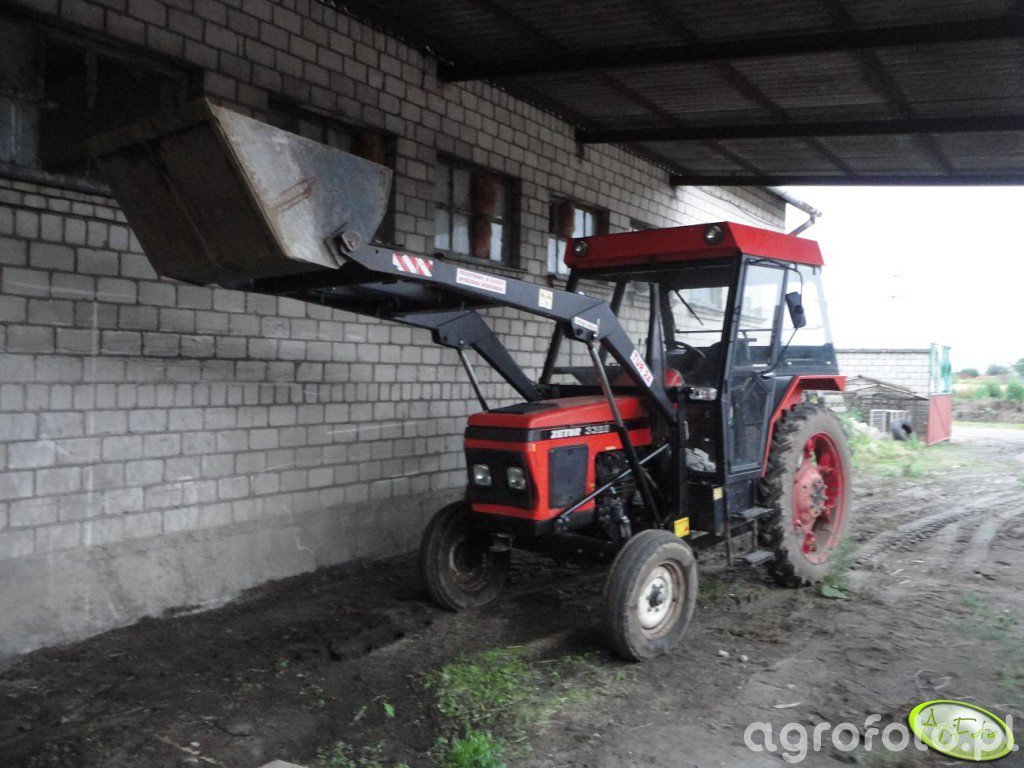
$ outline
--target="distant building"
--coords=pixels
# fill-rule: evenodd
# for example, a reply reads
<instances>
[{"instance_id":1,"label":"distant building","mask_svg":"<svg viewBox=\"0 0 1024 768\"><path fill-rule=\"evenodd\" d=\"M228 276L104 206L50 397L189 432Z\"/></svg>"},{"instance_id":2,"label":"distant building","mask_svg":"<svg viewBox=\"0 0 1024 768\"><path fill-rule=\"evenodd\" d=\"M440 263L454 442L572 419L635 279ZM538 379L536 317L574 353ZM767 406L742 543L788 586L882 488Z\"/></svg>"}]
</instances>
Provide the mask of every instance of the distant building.
<instances>
[{"instance_id":1,"label":"distant building","mask_svg":"<svg viewBox=\"0 0 1024 768\"><path fill-rule=\"evenodd\" d=\"M848 377L847 404L856 405L867 420L871 410L905 410L916 433L929 445L949 439L951 435L952 405L952 370L949 347L933 343L929 348L891 349L840 349L836 351L840 371Z\"/></svg>"}]
</instances>

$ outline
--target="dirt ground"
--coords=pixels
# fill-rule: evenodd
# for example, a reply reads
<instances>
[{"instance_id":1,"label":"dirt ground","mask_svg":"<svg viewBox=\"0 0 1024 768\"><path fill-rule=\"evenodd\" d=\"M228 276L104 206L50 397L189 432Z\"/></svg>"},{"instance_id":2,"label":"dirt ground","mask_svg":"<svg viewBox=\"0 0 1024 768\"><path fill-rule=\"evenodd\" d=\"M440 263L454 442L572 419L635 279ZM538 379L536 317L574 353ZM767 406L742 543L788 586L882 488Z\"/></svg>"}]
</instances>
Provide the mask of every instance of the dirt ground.
<instances>
[{"instance_id":1,"label":"dirt ground","mask_svg":"<svg viewBox=\"0 0 1024 768\"><path fill-rule=\"evenodd\" d=\"M837 580L851 599L827 599L814 590L775 589L760 569L726 569L713 557L704 562L699 607L684 645L671 655L638 666L617 661L603 649L597 624L603 570L523 556L517 560L511 586L498 602L478 612L456 615L437 610L424 599L411 557L322 571L264 587L217 611L145 621L70 647L33 653L0 674L0 766L253 767L276 758L337 768L435 765L439 737L449 730L426 675L451 661L490 649L516 647L538 667L581 658L585 673L551 674L549 684L575 693L554 699L543 724L530 721L504 753L509 766L701 766L784 766L781 754L753 753L743 744L743 731L752 722L813 724L820 721L862 723L875 712L886 722L904 721L912 706L937 697L969 700L1019 723L1024 715L1024 629L1019 622L1024 602L1024 429L957 428L953 443L930 449L913 463L858 471L854 509L854 566ZM808 756L805 765L953 765L934 753L841 752L826 744L825 751ZM348 757L323 751L340 741L352 746ZM1003 760L1005 767L1024 765L1019 752Z\"/></svg>"}]
</instances>

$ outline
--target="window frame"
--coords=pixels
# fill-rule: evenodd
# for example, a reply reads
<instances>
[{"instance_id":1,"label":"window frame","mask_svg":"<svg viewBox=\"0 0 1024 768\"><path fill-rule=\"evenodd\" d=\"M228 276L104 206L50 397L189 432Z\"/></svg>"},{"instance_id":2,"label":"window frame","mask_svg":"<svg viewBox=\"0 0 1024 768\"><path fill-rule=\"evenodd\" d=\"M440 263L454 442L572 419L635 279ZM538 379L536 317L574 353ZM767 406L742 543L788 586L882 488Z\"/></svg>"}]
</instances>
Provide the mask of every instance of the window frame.
<instances>
[{"instance_id":1,"label":"window frame","mask_svg":"<svg viewBox=\"0 0 1024 768\"><path fill-rule=\"evenodd\" d=\"M519 185L516 177L446 154L439 154L435 167L435 180L433 190L433 218L434 224L433 251L446 257L458 260L462 259L515 269L519 267L518 247L519 237L518 213L519 207ZM472 234L473 219L479 214L474 210L472 189L474 176L490 176L498 179L502 187L504 215L490 215L490 223L500 223L502 230L501 259L496 261L488 256L478 256L473 253ZM454 222L456 214L466 217L469 242L467 252L456 251L451 247L454 239ZM469 177L468 200L469 208L456 207L454 187L455 170L467 172ZM448 249L437 247L438 229L438 213L441 209L448 213ZM438 200L438 175L442 166L449 168L446 202Z\"/></svg>"},{"instance_id":2,"label":"window frame","mask_svg":"<svg viewBox=\"0 0 1024 768\"><path fill-rule=\"evenodd\" d=\"M608 234L610 223L610 213L608 209L564 197L553 197L549 205L548 228L545 246L547 250L545 269L549 279L566 279L571 270L565 265L564 256L564 250L568 240L573 237L585 237ZM576 212L582 212L593 217L595 231L579 235L574 234L566 236L559 233L559 209L565 205L572 206L574 223ZM550 261L552 239L556 244L554 257L556 270L552 271Z\"/></svg>"},{"instance_id":3,"label":"window frame","mask_svg":"<svg viewBox=\"0 0 1024 768\"><path fill-rule=\"evenodd\" d=\"M181 105L202 94L202 70L194 65L171 59L154 52L138 50L103 34L87 30L73 31L14 9L4 9L0 14L0 22L8 21L28 27L34 49L33 76L36 93L21 94L26 101L35 98L44 103L48 100L46 77L48 48L56 46L80 50L86 63L89 90L96 88L100 63L104 59L123 66L143 68L170 81L175 104ZM0 160L0 176L93 194L110 195L110 189L96 172L92 159L83 148L80 158L86 167L85 174L43 168L43 122L41 113L35 128L35 155L33 164L11 160ZM158 113L159 109L120 122L123 126Z\"/></svg>"}]
</instances>

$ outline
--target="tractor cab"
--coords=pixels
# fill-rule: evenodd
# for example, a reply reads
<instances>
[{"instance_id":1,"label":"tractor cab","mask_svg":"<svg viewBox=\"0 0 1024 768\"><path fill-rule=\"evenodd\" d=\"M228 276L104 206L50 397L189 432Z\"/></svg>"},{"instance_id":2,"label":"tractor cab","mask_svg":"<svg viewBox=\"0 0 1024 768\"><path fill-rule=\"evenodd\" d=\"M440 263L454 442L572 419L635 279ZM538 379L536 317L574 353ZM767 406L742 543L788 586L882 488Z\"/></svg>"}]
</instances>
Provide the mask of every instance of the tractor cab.
<instances>
[{"instance_id":1,"label":"tractor cab","mask_svg":"<svg viewBox=\"0 0 1024 768\"><path fill-rule=\"evenodd\" d=\"M774 412L794 383L804 382L806 388L835 389L838 370L820 279L822 257L815 242L731 223L720 223L592 237L571 242L565 260L571 268L567 289L607 295L612 310L639 348L646 350L648 368L663 381L668 395L675 403L684 400L690 429L691 471L723 481L761 473ZM570 381L597 392L594 367L568 359L557 336L553 341L541 382L551 383L553 394L581 393L582 389L557 383ZM605 366L614 391L624 394L637 386L632 374L613 364Z\"/></svg>"}]
</instances>

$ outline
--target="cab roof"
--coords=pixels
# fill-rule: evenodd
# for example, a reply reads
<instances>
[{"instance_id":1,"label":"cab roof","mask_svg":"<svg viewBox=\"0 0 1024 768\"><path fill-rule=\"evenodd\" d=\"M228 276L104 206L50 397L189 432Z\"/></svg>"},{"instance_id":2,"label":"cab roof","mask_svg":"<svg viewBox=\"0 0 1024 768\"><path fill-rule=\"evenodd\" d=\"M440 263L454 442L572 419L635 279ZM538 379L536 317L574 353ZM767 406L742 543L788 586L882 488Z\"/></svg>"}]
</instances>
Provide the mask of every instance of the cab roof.
<instances>
[{"instance_id":1,"label":"cab roof","mask_svg":"<svg viewBox=\"0 0 1024 768\"><path fill-rule=\"evenodd\" d=\"M824 264L818 242L761 228L729 222L712 223L587 237L569 241L566 249L565 262L568 267L584 271L661 263L683 262L745 255L816 266Z\"/></svg>"}]
</instances>

